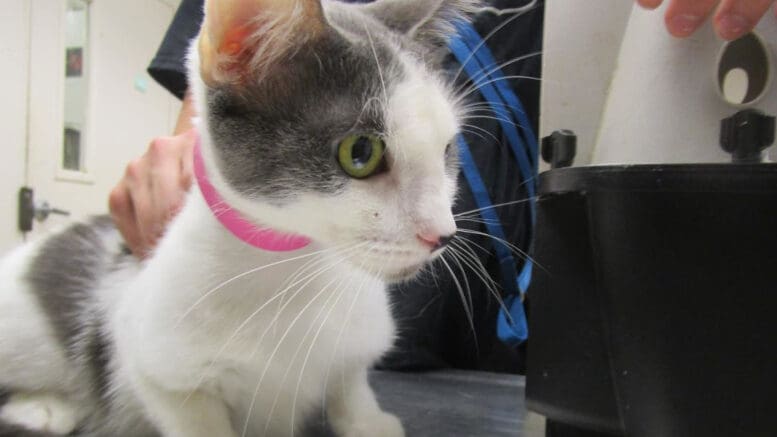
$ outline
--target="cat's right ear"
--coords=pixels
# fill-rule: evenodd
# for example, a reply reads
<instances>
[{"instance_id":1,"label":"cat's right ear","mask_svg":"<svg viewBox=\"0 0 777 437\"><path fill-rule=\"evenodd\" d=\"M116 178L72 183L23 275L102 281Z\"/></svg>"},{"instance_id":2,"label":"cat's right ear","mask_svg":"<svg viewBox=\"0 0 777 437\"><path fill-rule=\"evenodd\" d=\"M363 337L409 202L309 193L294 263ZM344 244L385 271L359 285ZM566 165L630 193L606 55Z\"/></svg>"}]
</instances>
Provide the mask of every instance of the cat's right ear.
<instances>
[{"instance_id":1,"label":"cat's right ear","mask_svg":"<svg viewBox=\"0 0 777 437\"><path fill-rule=\"evenodd\" d=\"M294 52L299 46L323 33L326 23L319 0L205 0L205 16L199 37L200 75L206 84L213 87L238 83L265 75L286 56Z\"/></svg>"},{"instance_id":2,"label":"cat's right ear","mask_svg":"<svg viewBox=\"0 0 777 437\"><path fill-rule=\"evenodd\" d=\"M455 21L460 20L466 20L482 6L482 2L478 0L379 0L360 6L367 14L371 15L389 28L414 40L432 49L444 47L455 32Z\"/></svg>"}]
</instances>

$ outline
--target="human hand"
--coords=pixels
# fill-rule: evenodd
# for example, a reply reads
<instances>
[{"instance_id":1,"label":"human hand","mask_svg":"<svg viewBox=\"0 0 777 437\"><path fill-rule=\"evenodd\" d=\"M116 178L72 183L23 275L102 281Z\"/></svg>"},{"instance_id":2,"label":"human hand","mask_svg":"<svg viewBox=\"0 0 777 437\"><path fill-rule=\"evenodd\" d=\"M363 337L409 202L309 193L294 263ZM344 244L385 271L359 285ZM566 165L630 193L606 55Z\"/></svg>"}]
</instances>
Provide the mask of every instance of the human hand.
<instances>
[{"instance_id":1,"label":"human hand","mask_svg":"<svg viewBox=\"0 0 777 437\"><path fill-rule=\"evenodd\" d=\"M774 0L671 0L665 15L666 28L673 36L682 38L687 37L694 33L711 14L716 32L721 38L728 40L737 39L752 30L775 2ZM653 10L662 4L664 0L636 0L641 6ZM777 16L777 4L774 9L775 18Z\"/></svg>"},{"instance_id":2,"label":"human hand","mask_svg":"<svg viewBox=\"0 0 777 437\"><path fill-rule=\"evenodd\" d=\"M193 169L192 165L193 149L197 136L196 130L192 128L175 136L154 138L144 155L128 164L124 177L112 191L109 198L110 213L125 242L135 256L142 258L148 256L162 235L166 226L182 207L185 195L192 182Z\"/></svg>"}]
</instances>

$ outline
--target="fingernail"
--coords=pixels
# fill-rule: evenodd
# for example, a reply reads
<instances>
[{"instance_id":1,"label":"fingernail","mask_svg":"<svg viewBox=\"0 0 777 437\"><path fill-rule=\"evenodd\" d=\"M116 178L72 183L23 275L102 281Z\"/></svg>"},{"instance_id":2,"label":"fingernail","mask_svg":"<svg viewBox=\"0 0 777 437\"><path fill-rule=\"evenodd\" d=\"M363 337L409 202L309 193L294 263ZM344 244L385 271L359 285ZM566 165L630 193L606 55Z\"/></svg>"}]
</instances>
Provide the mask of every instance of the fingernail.
<instances>
[{"instance_id":1,"label":"fingernail","mask_svg":"<svg viewBox=\"0 0 777 437\"><path fill-rule=\"evenodd\" d=\"M733 40L743 35L746 31L750 29L751 25L750 21L743 16L736 14L727 14L719 18L718 23L718 32L721 37L728 40Z\"/></svg>"},{"instance_id":2,"label":"fingernail","mask_svg":"<svg viewBox=\"0 0 777 437\"><path fill-rule=\"evenodd\" d=\"M671 18L669 24L670 30L674 36L683 37L690 36L698 27L702 21L700 16L688 14L681 14Z\"/></svg>"}]
</instances>

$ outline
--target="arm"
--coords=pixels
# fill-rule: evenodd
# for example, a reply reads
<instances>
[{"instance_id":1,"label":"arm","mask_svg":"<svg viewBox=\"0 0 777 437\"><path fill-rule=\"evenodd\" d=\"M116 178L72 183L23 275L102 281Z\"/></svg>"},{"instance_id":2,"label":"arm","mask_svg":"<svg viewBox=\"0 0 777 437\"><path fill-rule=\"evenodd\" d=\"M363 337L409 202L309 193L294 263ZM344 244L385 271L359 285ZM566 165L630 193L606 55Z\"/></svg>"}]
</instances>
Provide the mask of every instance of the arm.
<instances>
[{"instance_id":1,"label":"arm","mask_svg":"<svg viewBox=\"0 0 777 437\"><path fill-rule=\"evenodd\" d=\"M185 196L192 182L192 150L197 137L191 121L194 114L193 103L188 92L184 98L173 136L158 137L153 139L144 155L128 164L124 176L109 195L109 206L111 215L127 245L135 256L143 258L149 255L162 235L168 223L182 207Z\"/></svg>"}]
</instances>

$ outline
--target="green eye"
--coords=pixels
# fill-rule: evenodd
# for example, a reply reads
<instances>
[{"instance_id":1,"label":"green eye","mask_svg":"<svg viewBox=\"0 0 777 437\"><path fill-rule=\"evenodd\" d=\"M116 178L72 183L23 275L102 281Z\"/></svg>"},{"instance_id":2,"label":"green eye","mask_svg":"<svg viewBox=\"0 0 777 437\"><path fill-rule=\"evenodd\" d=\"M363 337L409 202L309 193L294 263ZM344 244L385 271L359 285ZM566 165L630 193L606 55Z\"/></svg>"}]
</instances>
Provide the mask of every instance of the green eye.
<instances>
[{"instance_id":1,"label":"green eye","mask_svg":"<svg viewBox=\"0 0 777 437\"><path fill-rule=\"evenodd\" d=\"M360 179L369 177L383 169L385 145L384 141L380 137L373 135L354 134L346 137L339 143L337 152L339 164L348 175L354 178Z\"/></svg>"}]
</instances>

